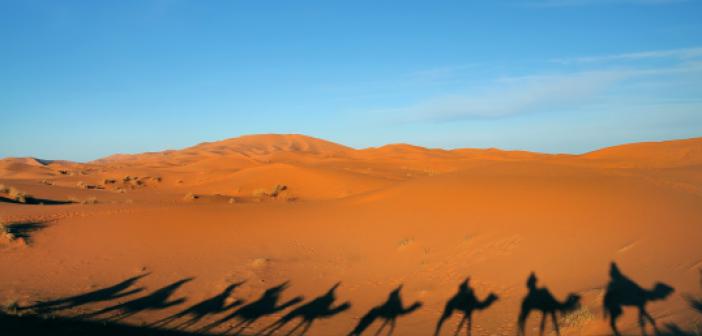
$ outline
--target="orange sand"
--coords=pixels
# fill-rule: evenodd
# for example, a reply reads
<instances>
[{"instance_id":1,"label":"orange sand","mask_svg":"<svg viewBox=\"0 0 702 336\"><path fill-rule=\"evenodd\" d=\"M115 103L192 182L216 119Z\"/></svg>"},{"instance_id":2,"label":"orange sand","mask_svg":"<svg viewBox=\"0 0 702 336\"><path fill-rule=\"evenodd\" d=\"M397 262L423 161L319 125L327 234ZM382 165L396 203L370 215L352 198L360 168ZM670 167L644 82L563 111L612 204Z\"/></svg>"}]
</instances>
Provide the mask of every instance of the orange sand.
<instances>
[{"instance_id":1,"label":"orange sand","mask_svg":"<svg viewBox=\"0 0 702 336\"><path fill-rule=\"evenodd\" d=\"M94 197L98 204L31 205L0 202L0 221L49 221L46 228L34 232L30 243L0 241L0 304L16 301L23 305L39 300L78 294L113 284L146 271L151 273L137 284L147 289L134 298L186 277L196 278L178 289L174 297L188 297L183 305L134 315L126 321L135 324L153 322L222 291L229 283L246 280L231 296L252 302L266 289L289 279L291 285L283 294L283 301L301 294L311 300L341 280L336 302L351 301L351 309L331 318L315 322L308 335L346 335L367 310L383 302L391 290L403 283L402 296L407 305L419 299L424 307L398 321L396 335L430 335L444 305L467 275L481 298L494 291L501 299L475 317L475 335L514 335L519 302L526 292L525 280L533 270L560 300L573 291L583 296L583 307L577 320L563 327L564 334L601 335L610 332L602 316L602 296L610 261L617 261L623 272L647 288L661 280L677 289L668 300L649 304L649 310L660 324L675 323L688 328L698 317L688 307L684 295L699 295L699 271L702 261L702 138L617 146L581 155L557 155L489 149L436 150L406 145L393 145L359 150L301 135L256 135L203 144L181 150L133 155L116 155L89 163L43 162L28 158L0 160L0 182L42 199L82 201ZM628 309L619 326L625 334L638 333L635 310ZM93 311L111 304L104 302L60 312L67 316ZM445 335L454 334L457 315L442 328ZM276 320L269 316L253 324L253 332ZM534 335L538 317L531 318L527 332ZM275 197L269 196L276 185L288 187ZM77 183L93 184L105 189L82 189ZM121 182L125 176L138 177L140 182ZM213 321L221 315L206 317L200 325ZM365 334L373 334L379 325L374 325ZM191 192L197 199L183 198Z\"/></svg>"}]
</instances>

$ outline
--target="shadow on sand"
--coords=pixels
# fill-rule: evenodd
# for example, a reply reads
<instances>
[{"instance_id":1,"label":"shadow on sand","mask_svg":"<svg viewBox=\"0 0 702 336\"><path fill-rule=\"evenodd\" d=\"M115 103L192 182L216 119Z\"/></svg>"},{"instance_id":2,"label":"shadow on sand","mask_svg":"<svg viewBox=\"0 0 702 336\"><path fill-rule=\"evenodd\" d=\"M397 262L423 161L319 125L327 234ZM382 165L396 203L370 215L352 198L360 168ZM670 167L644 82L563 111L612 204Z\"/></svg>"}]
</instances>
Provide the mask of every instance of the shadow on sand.
<instances>
[{"instance_id":1,"label":"shadow on sand","mask_svg":"<svg viewBox=\"0 0 702 336\"><path fill-rule=\"evenodd\" d=\"M148 273L132 277L114 285L86 293L59 299L48 301L39 302L30 306L19 308L19 310L33 310L39 313L44 314L50 313L62 310L69 309L93 303L109 301L121 298L143 291L143 288L137 288L129 290L134 284L142 278L148 275Z\"/></svg>"},{"instance_id":2,"label":"shadow on sand","mask_svg":"<svg viewBox=\"0 0 702 336\"><path fill-rule=\"evenodd\" d=\"M443 312L437 324L434 335L439 336L442 325L449 318L450 318L454 311L459 311L463 313L463 316L454 335L458 335L463 325L466 324L466 331L467 335L472 335L472 315L475 310L485 310L496 301L498 300L498 296L492 292L483 300L479 300L472 289L469 284L470 278L468 278L459 285L458 291L446 304Z\"/></svg>"},{"instance_id":3,"label":"shadow on sand","mask_svg":"<svg viewBox=\"0 0 702 336\"><path fill-rule=\"evenodd\" d=\"M302 328L299 335L305 335L312 325L315 320L329 318L338 314L350 308L351 306L350 302L345 302L335 307L333 306L336 299L335 291L341 283L337 283L324 294L294 309L274 323L262 330L259 334L264 335L271 335L278 330L282 328L290 322L296 319L300 319L300 322L285 335L291 335L300 328Z\"/></svg>"},{"instance_id":4,"label":"shadow on sand","mask_svg":"<svg viewBox=\"0 0 702 336\"><path fill-rule=\"evenodd\" d=\"M203 335L205 334L191 333L182 331L161 329L149 327L140 327L117 322L110 322L76 319L78 318L52 316L47 318L42 316L33 314L23 315L11 315L0 312L0 333L3 335L44 336L84 336L88 335L111 336L190 336Z\"/></svg>"},{"instance_id":5,"label":"shadow on sand","mask_svg":"<svg viewBox=\"0 0 702 336\"><path fill-rule=\"evenodd\" d=\"M32 244L32 235L36 232L41 230L47 227L46 222L18 222L14 223L10 223L2 225L3 230L4 229L5 233L10 235L15 239L22 239L28 244Z\"/></svg>"},{"instance_id":6,"label":"shadow on sand","mask_svg":"<svg viewBox=\"0 0 702 336\"><path fill-rule=\"evenodd\" d=\"M26 200L23 202L10 198L0 196L0 202L5 203L19 204L26 205L59 205L72 204L76 202L71 201L67 201L46 199L31 197L26 197Z\"/></svg>"},{"instance_id":7,"label":"shadow on sand","mask_svg":"<svg viewBox=\"0 0 702 336\"><path fill-rule=\"evenodd\" d=\"M191 317L181 323L174 326L173 329L182 330L194 325L207 316L222 313L243 303L243 300L236 300L229 304L225 304L231 294L237 287L241 286L244 282L239 282L228 286L220 293L212 297L193 305L178 313L160 320L151 325L164 327L174 321L187 316Z\"/></svg>"},{"instance_id":8,"label":"shadow on sand","mask_svg":"<svg viewBox=\"0 0 702 336\"><path fill-rule=\"evenodd\" d=\"M174 294L176 290L189 281L193 280L193 278L186 278L159 289L145 296L105 308L96 312L79 316L79 318L91 318L116 311L116 313L105 318L106 321L118 321L144 311L162 310L185 302L186 298L180 298L170 301L170 297Z\"/></svg>"},{"instance_id":9,"label":"shadow on sand","mask_svg":"<svg viewBox=\"0 0 702 336\"><path fill-rule=\"evenodd\" d=\"M615 262L610 265L610 281L607 287L603 302L605 315L610 318L610 324L613 334L617 336L620 335L616 324L618 318L622 315L624 306L633 306L638 308L639 314L639 324L642 335L646 335L645 322L648 321L653 327L656 334L660 333L654 319L646 310L645 306L649 301L663 300L672 294L674 290L672 287L662 283L656 283L652 289L645 289L621 273Z\"/></svg>"},{"instance_id":10,"label":"shadow on sand","mask_svg":"<svg viewBox=\"0 0 702 336\"><path fill-rule=\"evenodd\" d=\"M527 281L528 292L522 303L520 313L518 319L518 328L519 335L525 335L525 324L529 314L533 310L541 311L542 315L540 326L540 335L543 335L547 316L551 317L554 329L557 335L561 335L556 314L559 313L562 315L575 310L579 308L580 304L580 296L572 293L568 295L567 299L561 302L556 299L546 287L537 287L537 276L532 272Z\"/></svg>"},{"instance_id":11,"label":"shadow on sand","mask_svg":"<svg viewBox=\"0 0 702 336\"><path fill-rule=\"evenodd\" d=\"M379 319L383 320L382 324L375 334L375 335L379 335L388 324L390 325L387 335L392 335L396 325L396 319L400 316L411 314L422 306L422 303L418 301L408 307L404 307L400 292L403 286L401 285L389 294L385 302L380 305L375 307L370 310L361 318L359 322L349 335L350 336L359 336L375 321Z\"/></svg>"},{"instance_id":12,"label":"shadow on sand","mask_svg":"<svg viewBox=\"0 0 702 336\"><path fill-rule=\"evenodd\" d=\"M284 303L280 304L278 302L284 290L289 287L289 282L285 282L279 285L268 289L255 301L245 305L227 316L209 324L200 329L201 332L207 332L231 320L238 320L239 322L230 327L224 333L226 334L234 330L234 335L239 335L248 327L260 318L275 314L283 310L304 300L301 296L296 297Z\"/></svg>"}]
</instances>

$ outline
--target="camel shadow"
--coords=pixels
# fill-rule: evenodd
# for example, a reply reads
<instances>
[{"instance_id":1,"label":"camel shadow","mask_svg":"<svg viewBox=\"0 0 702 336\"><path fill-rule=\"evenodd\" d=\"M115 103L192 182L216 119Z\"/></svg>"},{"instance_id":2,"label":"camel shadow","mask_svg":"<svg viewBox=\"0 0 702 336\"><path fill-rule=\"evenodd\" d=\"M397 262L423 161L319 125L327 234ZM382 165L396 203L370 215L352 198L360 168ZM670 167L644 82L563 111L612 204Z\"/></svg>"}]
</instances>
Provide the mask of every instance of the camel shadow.
<instances>
[{"instance_id":1,"label":"camel shadow","mask_svg":"<svg viewBox=\"0 0 702 336\"><path fill-rule=\"evenodd\" d=\"M329 318L349 309L351 306L350 302L345 302L334 307L333 305L336 298L335 291L341 283L337 283L324 294L304 304L285 315L277 321L262 330L260 335L271 335L295 319L300 319L302 320L285 335L289 336L302 327L299 335L305 335L312 325L316 320Z\"/></svg>"},{"instance_id":2,"label":"camel shadow","mask_svg":"<svg viewBox=\"0 0 702 336\"><path fill-rule=\"evenodd\" d=\"M532 272L527 281L528 292L522 303L520 313L518 319L518 334L521 336L525 334L525 326L527 318L532 310L537 310L541 311L542 315L540 326L540 335L543 335L547 316L551 317L554 329L557 335L561 335L556 314L559 313L562 315L575 310L579 308L581 299L579 295L570 293L565 301L558 301L546 287L537 287L537 276Z\"/></svg>"},{"instance_id":3,"label":"camel shadow","mask_svg":"<svg viewBox=\"0 0 702 336\"><path fill-rule=\"evenodd\" d=\"M184 284L193 280L193 278L186 278L173 283L157 290L148 295L108 307L93 313L81 315L79 318L91 318L113 312L118 312L103 319L103 321L118 321L129 317L135 314L145 311L161 310L181 304L187 300L184 297L169 301L171 296Z\"/></svg>"},{"instance_id":4,"label":"camel shadow","mask_svg":"<svg viewBox=\"0 0 702 336\"><path fill-rule=\"evenodd\" d=\"M359 322L349 335L350 336L359 336L378 319L382 319L383 323L376 333L377 336L390 323L390 328L387 335L391 335L394 331L396 323L396 319L400 316L407 315L415 311L421 307L422 303L418 301L408 307L404 307L400 292L403 286L401 285L389 293L389 295L385 302L371 309L361 318Z\"/></svg>"},{"instance_id":5,"label":"camel shadow","mask_svg":"<svg viewBox=\"0 0 702 336\"><path fill-rule=\"evenodd\" d=\"M494 302L498 300L498 296L492 292L483 300L479 300L472 289L469 284L470 278L468 278L459 285L458 291L446 304L442 315L437 324L434 335L439 336L442 325L449 318L450 318L454 311L459 311L463 313L463 316L454 335L458 335L463 325L466 324L466 331L467 335L472 335L472 315L475 310L484 310L491 306Z\"/></svg>"},{"instance_id":6,"label":"camel shadow","mask_svg":"<svg viewBox=\"0 0 702 336\"><path fill-rule=\"evenodd\" d=\"M238 300L226 305L226 301L237 287L241 286L245 282L240 282L229 285L220 293L212 297L195 304L175 314L155 322L150 326L157 326L164 327L174 321L184 317L189 316L190 318L172 328L176 330L185 329L196 324L206 316L221 313L242 304L243 300Z\"/></svg>"},{"instance_id":7,"label":"camel shadow","mask_svg":"<svg viewBox=\"0 0 702 336\"><path fill-rule=\"evenodd\" d=\"M616 324L618 318L622 315L624 306L633 306L638 308L639 312L639 324L642 335L646 335L645 325L647 320L652 325L657 335L659 332L655 321L645 308L646 304L651 301L663 300L672 294L674 290L672 287L662 283L656 283L652 289L645 289L621 273L617 265L613 262L610 267L610 281L607 286L604 298L604 307L605 317L609 317L611 330L616 336L620 335Z\"/></svg>"},{"instance_id":8,"label":"camel shadow","mask_svg":"<svg viewBox=\"0 0 702 336\"><path fill-rule=\"evenodd\" d=\"M700 334L699 325L694 326L696 330L689 331L685 330L681 327L674 323L667 323L665 326L667 330L663 333L659 333L659 336L699 336ZM699 314L702 314L702 297L698 297L686 296L689 305L693 310ZM702 269L700 269L700 288L702 288Z\"/></svg>"},{"instance_id":9,"label":"camel shadow","mask_svg":"<svg viewBox=\"0 0 702 336\"><path fill-rule=\"evenodd\" d=\"M239 320L239 322L227 329L224 334L234 331L234 335L241 334L243 331L260 318L277 313L304 300L301 296L296 297L282 304L278 303L283 291L289 287L289 282L285 282L279 285L268 289L255 301L245 305L232 313L220 319L205 326L198 331L202 332L206 332L211 330L230 320L235 319Z\"/></svg>"},{"instance_id":10,"label":"camel shadow","mask_svg":"<svg viewBox=\"0 0 702 336\"><path fill-rule=\"evenodd\" d=\"M88 304L113 300L121 298L143 291L143 288L137 288L129 290L134 284L142 278L150 273L145 273L125 280L114 285L86 293L54 300L39 302L30 306L20 308L20 310L34 310L41 314L74 308Z\"/></svg>"}]
</instances>

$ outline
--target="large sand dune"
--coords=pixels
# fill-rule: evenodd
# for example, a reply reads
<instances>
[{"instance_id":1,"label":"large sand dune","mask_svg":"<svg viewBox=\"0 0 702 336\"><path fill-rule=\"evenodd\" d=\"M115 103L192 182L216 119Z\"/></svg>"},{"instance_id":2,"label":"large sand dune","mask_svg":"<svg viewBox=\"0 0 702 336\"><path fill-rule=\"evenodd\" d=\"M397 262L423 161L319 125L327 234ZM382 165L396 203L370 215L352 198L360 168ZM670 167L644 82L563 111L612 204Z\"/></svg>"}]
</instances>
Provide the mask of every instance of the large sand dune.
<instances>
[{"instance_id":1,"label":"large sand dune","mask_svg":"<svg viewBox=\"0 0 702 336\"><path fill-rule=\"evenodd\" d=\"M351 307L313 323L308 335L347 335L366 312L385 301L391 291L401 285L405 306L421 300L421 308L397 319L396 335L431 335L445 303L468 275L480 299L494 291L500 300L474 316L475 335L513 335L528 275L533 271L559 300L572 291L582 296L582 307L562 321L564 334L602 335L611 332L603 317L602 300L612 260L630 277L647 289L660 280L677 289L668 299L647 305L662 329L667 322L691 331L702 316L691 309L685 296L699 296L702 250L702 138L665 142L622 145L580 155L558 155L491 149L432 149L400 144L359 150L302 135L265 135L243 137L165 152L113 156L87 163L14 158L0 160L0 183L25 192L46 205L18 203L7 194L0 203L0 214L4 223L25 223L17 228L26 239L0 240L0 303L16 302L18 306L91 292L148 272L128 287L144 289L124 297L81 301L54 308L52 313L64 316L86 314L148 295L181 279L194 278L159 292L167 301L186 297L185 302L163 308L132 304L125 322L138 325L160 320L223 291L228 285L243 281L226 301L254 302L268 289L289 280L289 286L281 292L281 303L301 294L307 300L323 295L339 281L334 306L349 300ZM638 334L636 311L627 308L619 326L625 334ZM256 320L244 334L254 334L295 307ZM189 330L195 330L228 315L231 311L206 315ZM238 320L230 318L209 331L223 332ZM442 334L453 334L459 317L447 321ZM538 318L534 314L527 327L528 335L538 332ZM294 326L295 320L277 333L283 335ZM380 325L378 321L365 334L373 334ZM51 205L49 201L69 201L75 203ZM185 317L166 326L187 321ZM108 313L89 318L106 318Z\"/></svg>"}]
</instances>

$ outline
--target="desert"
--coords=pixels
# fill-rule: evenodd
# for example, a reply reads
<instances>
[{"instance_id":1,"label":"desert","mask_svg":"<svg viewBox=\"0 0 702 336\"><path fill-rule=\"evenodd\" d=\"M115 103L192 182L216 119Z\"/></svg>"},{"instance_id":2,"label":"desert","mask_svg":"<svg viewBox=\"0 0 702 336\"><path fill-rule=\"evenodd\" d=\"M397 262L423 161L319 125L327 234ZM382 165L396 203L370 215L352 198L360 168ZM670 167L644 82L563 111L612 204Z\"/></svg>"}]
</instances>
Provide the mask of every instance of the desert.
<instances>
[{"instance_id":1,"label":"desert","mask_svg":"<svg viewBox=\"0 0 702 336\"><path fill-rule=\"evenodd\" d=\"M197 333L254 335L316 297L330 299L326 314L320 313L303 332L309 335L344 335L350 333L369 310L382 304L391 293L407 308L416 301L420 305L396 317L396 335L424 335L433 333L446 303L465 279L480 300L492 293L499 299L474 313L472 329L477 334L515 335L517 319L531 273L561 301L572 292L581 297L580 307L557 318L563 334L604 334L611 332L602 307L612 261L622 272L646 289L661 281L675 289L673 295L647 304L661 332L693 330L700 314L690 305L700 294L702 195L702 139L628 144L575 155L472 149L445 150L402 145L355 149L304 135L270 134L246 136L164 152L112 156L86 163L10 158L0 160L1 182L5 190L0 207L4 229L0 259L0 301L19 318L52 316L81 321L112 321L132 326ZM282 308L249 320L234 314L278 286L276 296ZM626 334L639 332L636 308L626 307L618 327ZM274 334L288 334L307 314L273 327ZM455 313L444 322L442 334L453 333L461 319ZM534 312L526 323L527 335L538 330L539 314ZM220 304L214 309L196 305L220 294ZM369 335L382 325L381 317L364 332ZM88 294L117 286L106 296Z\"/></svg>"}]
</instances>

